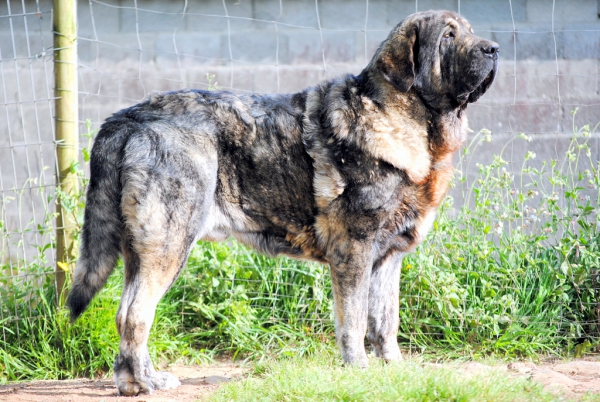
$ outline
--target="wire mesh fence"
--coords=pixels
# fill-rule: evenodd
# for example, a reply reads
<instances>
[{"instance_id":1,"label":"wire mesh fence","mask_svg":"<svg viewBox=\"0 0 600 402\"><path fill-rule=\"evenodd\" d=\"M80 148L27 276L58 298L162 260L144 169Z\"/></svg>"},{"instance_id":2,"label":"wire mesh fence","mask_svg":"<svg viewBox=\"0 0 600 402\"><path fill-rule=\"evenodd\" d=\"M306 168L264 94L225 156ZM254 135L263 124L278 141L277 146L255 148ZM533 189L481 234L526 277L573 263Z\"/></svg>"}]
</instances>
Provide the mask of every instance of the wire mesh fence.
<instances>
[{"instance_id":1,"label":"wire mesh fence","mask_svg":"<svg viewBox=\"0 0 600 402\"><path fill-rule=\"evenodd\" d=\"M51 9L35 3L6 2L0 6L0 31L2 36L0 50L0 101L2 108L0 146L0 189L2 196L2 210L0 220L2 236L0 252L2 289L0 321L22 319L24 314L28 315L36 301L31 290L46 280L47 268L53 265L54 253L52 247L45 247L53 242L53 207L49 198L53 193L55 182L53 167L55 156L53 125L53 61L49 50L52 46ZM17 308L18 302L27 308ZM7 330L3 324L3 336Z\"/></svg>"},{"instance_id":2,"label":"wire mesh fence","mask_svg":"<svg viewBox=\"0 0 600 402\"><path fill-rule=\"evenodd\" d=\"M530 339L551 327L554 341L543 344L552 350L587 342L596 346L599 335L598 244L597 228L599 139L595 126L600 120L600 3L589 1L494 0L490 2L464 1L369 1L210 0L204 1L96 0L78 2L79 104L81 162L74 170L84 169L91 136L111 113L142 100L152 92L185 88L220 89L242 92L293 92L345 73L359 73L394 25L412 12L441 7L464 14L479 35L496 40L501 46L501 70L491 90L468 110L474 143L458 165L456 186L427 244L403 263L400 337L405 346L419 349L433 343L505 342L508 336ZM54 284L56 175L53 93L52 2L8 0L0 5L0 87L0 191L2 195L0 269L0 320L4 342L18 336L23 320L48 315L39 298ZM200 340L215 335L215 322L242 325L253 319L266 328L279 325L300 325L310 334L331 332L331 297L326 267L258 257L234 245L223 250L206 245L196 248L189 267L171 293L177 301L181 325L188 330L202 328ZM466 203L469 214L459 212Z\"/></svg>"}]
</instances>

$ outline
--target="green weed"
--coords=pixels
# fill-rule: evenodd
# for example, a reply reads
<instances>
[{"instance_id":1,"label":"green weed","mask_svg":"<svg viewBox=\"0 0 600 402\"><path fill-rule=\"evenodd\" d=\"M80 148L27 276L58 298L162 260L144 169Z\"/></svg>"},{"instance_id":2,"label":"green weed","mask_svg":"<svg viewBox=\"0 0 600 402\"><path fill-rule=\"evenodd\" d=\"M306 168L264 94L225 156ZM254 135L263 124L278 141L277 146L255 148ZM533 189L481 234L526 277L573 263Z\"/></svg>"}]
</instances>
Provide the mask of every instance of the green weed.
<instances>
[{"instance_id":1,"label":"green weed","mask_svg":"<svg viewBox=\"0 0 600 402\"><path fill-rule=\"evenodd\" d=\"M600 333L600 285L598 271L600 267L599 194L600 176L597 155L593 156L588 142L591 135L590 126L574 129L574 135L563 161L552 160L531 166L535 154L528 152L519 173L511 173L501 153L488 165L479 165L479 174L473 184L463 187L464 204L456 212L452 197L446 198L430 236L418 250L403 261L401 289L401 341L422 351L433 346L471 355L497 354L512 356L534 356L541 353L563 353L571 350L575 356L598 344ZM472 144L489 139L491 133L482 131ZM468 161L471 147L467 147L462 162ZM521 135L514 141L527 141L528 137ZM465 177L457 179L459 185L466 181Z\"/></svg>"},{"instance_id":2,"label":"green weed","mask_svg":"<svg viewBox=\"0 0 600 402\"><path fill-rule=\"evenodd\" d=\"M462 190L460 202L446 197L430 235L417 252L406 257L402 265L399 340L403 348L416 353L434 354L437 358L490 356L533 357L543 354L580 355L598 346L600 311L599 161L588 145L592 129L575 127L572 141L561 160L537 161L533 153L525 153L522 166L514 172L501 153L491 163L478 166L478 175L471 182L458 173L455 183ZM149 345L154 361L186 360L199 363L222 353L237 358L259 359L328 353L334 350L331 291L328 268L319 264L303 263L284 258L271 259L254 253L236 243L200 243L192 251L187 268L159 305ZM118 338L114 322L121 289L122 271L120 265L84 315L72 326L64 310L56 307L52 261L47 256L54 245L52 225L55 199L41 190L40 194L48 205L46 218L36 229L46 238L34 263L10 262L0 267L0 381L34 378L59 378L107 374L117 353ZM475 146L490 139L492 133L481 131L463 154L459 165L465 172ZM3 245L13 240L4 223L4 206L0 220ZM73 213L81 218L81 194L72 195ZM513 140L524 148L528 137L521 135ZM27 271L27 277L15 275Z\"/></svg>"},{"instance_id":3,"label":"green weed","mask_svg":"<svg viewBox=\"0 0 600 402\"><path fill-rule=\"evenodd\" d=\"M526 379L515 379L499 372L470 376L462 373L453 367L433 367L416 363L411 361L387 365L372 360L370 368L342 367L337 357L321 356L322 357L283 359L259 366L255 372L246 379L225 384L208 400L212 401L389 401L556 401L557 397L544 391L541 386Z\"/></svg>"}]
</instances>

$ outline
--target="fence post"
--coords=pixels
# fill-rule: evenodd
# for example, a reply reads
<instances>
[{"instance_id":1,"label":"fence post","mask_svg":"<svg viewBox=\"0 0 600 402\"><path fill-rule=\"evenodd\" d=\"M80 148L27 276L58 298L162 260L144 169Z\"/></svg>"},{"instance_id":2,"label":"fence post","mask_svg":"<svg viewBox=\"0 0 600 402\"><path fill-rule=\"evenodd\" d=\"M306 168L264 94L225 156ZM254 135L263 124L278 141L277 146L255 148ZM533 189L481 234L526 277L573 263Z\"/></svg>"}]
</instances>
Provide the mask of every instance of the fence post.
<instances>
[{"instance_id":1,"label":"fence post","mask_svg":"<svg viewBox=\"0 0 600 402\"><path fill-rule=\"evenodd\" d=\"M78 92L77 59L77 25L76 0L53 0L54 67L55 86L54 90L55 102L55 124L57 167L57 189L62 190L63 194L70 195L78 192L78 178L72 168L78 160L79 147L78 124ZM56 259L56 284L58 303L63 305L66 271L72 269L74 257L74 231L76 227L76 217L65 208L65 200L57 196L56 241L57 254Z\"/></svg>"}]
</instances>

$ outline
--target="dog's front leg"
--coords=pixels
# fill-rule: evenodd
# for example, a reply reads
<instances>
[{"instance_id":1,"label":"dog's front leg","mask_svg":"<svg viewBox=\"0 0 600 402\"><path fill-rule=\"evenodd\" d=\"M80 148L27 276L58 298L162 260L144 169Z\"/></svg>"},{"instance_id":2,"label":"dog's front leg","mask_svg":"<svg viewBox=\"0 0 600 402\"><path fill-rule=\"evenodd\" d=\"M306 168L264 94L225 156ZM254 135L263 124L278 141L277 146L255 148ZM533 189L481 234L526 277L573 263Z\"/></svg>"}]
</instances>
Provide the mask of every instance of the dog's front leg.
<instances>
[{"instance_id":1,"label":"dog's front leg","mask_svg":"<svg viewBox=\"0 0 600 402\"><path fill-rule=\"evenodd\" d=\"M370 253L363 252L351 255L347 261L331 265L332 284L334 296L336 336L337 343L345 363L367 368L368 363L364 343L367 327L369 280L371 269Z\"/></svg>"},{"instance_id":2,"label":"dog's front leg","mask_svg":"<svg viewBox=\"0 0 600 402\"><path fill-rule=\"evenodd\" d=\"M390 255L379 263L374 265L371 273L369 294L368 333L367 338L375 350L376 355L389 362L403 359L398 346L397 338L399 323L399 286L402 257L404 253L397 252Z\"/></svg>"}]
</instances>

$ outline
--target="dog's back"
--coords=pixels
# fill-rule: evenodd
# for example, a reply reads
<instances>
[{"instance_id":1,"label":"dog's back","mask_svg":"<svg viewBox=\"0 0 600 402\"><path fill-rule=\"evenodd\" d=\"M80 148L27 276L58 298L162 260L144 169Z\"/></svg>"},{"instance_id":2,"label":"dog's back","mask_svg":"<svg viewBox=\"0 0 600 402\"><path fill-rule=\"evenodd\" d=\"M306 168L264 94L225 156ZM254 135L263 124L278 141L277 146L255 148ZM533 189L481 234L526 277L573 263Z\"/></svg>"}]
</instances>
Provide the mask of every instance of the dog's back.
<instances>
[{"instance_id":1,"label":"dog's back","mask_svg":"<svg viewBox=\"0 0 600 402\"><path fill-rule=\"evenodd\" d=\"M159 227L174 214L185 214L172 197L163 194L187 193L191 208L195 207L195 199L203 196L194 194L202 186L211 193L215 191L217 157L215 147L214 132L219 129L211 123L202 125L204 115L197 111L205 106L195 100L203 96L201 92L182 91L184 92L153 94L144 102L116 113L103 124L94 141L90 162L90 180L87 191L80 251L72 287L67 300L74 321L87 307L94 295L104 286L120 255L130 253L138 254L162 242L175 241L161 236L169 227ZM170 233L179 229L172 227Z\"/></svg>"},{"instance_id":2,"label":"dog's back","mask_svg":"<svg viewBox=\"0 0 600 402\"><path fill-rule=\"evenodd\" d=\"M146 101L117 113L104 122L95 140L90 161L91 172L81 238L81 251L67 303L74 320L85 310L93 297L105 284L121 253L146 254L166 243L181 243L185 249L200 238L223 240L230 236L269 254L284 253L301 257L317 259L313 228L315 210L312 182L312 162L302 143L301 130L304 97L299 93L293 100L291 95L237 95L228 92L182 91L152 94Z\"/></svg>"},{"instance_id":3,"label":"dog's back","mask_svg":"<svg viewBox=\"0 0 600 402\"><path fill-rule=\"evenodd\" d=\"M498 69L498 44L475 36L466 19L445 10L412 14L394 28L361 75L335 79L295 95L234 94L226 92L184 91L152 95L149 99L110 118L101 129L92 152L92 172L82 236L82 250L68 302L76 318L107 279L121 251L125 265L125 282L116 324L122 341L114 368L119 393L127 395L179 386L178 380L168 373L155 372L146 347L157 303L176 278L197 238L222 240L231 235L267 254L283 253L330 263L337 339L345 363L366 366L365 334L379 357L391 362L402 358L397 341L400 261L424 239L450 181L453 156L466 136L465 108L489 89Z\"/></svg>"}]
</instances>

